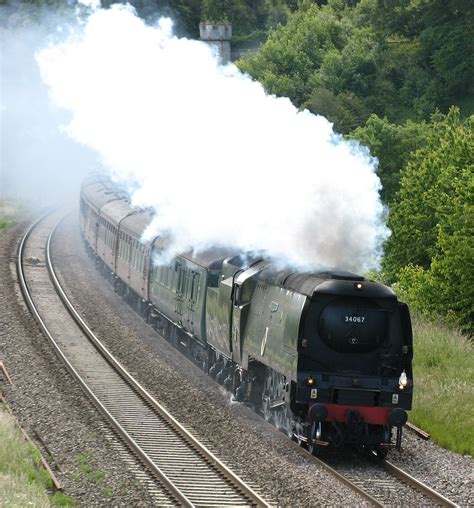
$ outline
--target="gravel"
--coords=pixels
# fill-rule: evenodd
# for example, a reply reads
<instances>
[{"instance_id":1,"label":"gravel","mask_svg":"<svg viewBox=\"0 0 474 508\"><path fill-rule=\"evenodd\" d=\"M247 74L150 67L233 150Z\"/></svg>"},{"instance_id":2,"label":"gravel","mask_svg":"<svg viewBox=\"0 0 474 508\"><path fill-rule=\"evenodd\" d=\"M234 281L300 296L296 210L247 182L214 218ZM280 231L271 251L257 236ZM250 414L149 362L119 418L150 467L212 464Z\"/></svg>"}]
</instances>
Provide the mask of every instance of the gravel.
<instances>
[{"instance_id":1,"label":"gravel","mask_svg":"<svg viewBox=\"0 0 474 508\"><path fill-rule=\"evenodd\" d=\"M153 498L144 492L142 483L128 473L128 454L108 428L104 426L102 418L77 386L67 371L60 363L24 303L16 280L15 258L18 241L25 228L21 224L8 231L0 240L0 281L0 356L14 384L9 384L0 370L0 388L19 423L36 443L45 457L51 454L50 465L64 488L64 493L72 497L82 506L153 506Z\"/></svg>"},{"instance_id":2,"label":"gravel","mask_svg":"<svg viewBox=\"0 0 474 508\"><path fill-rule=\"evenodd\" d=\"M407 430L403 437L403 449L399 452L393 451L387 459L413 476L439 492L452 501L462 506L474 506L474 459L468 455L464 456L439 447L433 441L424 441L412 432ZM447 433L449 430L449 422L447 422Z\"/></svg>"},{"instance_id":3,"label":"gravel","mask_svg":"<svg viewBox=\"0 0 474 508\"><path fill-rule=\"evenodd\" d=\"M362 505L364 501L330 475L286 437L245 406L231 402L228 394L157 334L115 294L107 282L96 272L81 243L75 214L60 227L53 249L59 274L71 299L96 334L141 383L190 430L224 461L251 483L257 485L263 494L282 506ZM30 431L37 430L45 441L60 469L58 475L65 486L65 491L85 506L153 506L153 501L145 489L127 474L127 462L118 450L111 432L106 440L99 438L104 427L100 418L64 369L57 366L56 358L14 290L13 251L21 228L16 228L0 240L0 275L4 283L0 289L0 304L8 310L0 316L0 350L14 383L13 388L4 383L5 394L23 425ZM473 460L447 451L406 432L403 450L388 457L394 462L462 506L473 505ZM93 449L94 466L106 473L99 487L82 471L77 456Z\"/></svg>"}]
</instances>

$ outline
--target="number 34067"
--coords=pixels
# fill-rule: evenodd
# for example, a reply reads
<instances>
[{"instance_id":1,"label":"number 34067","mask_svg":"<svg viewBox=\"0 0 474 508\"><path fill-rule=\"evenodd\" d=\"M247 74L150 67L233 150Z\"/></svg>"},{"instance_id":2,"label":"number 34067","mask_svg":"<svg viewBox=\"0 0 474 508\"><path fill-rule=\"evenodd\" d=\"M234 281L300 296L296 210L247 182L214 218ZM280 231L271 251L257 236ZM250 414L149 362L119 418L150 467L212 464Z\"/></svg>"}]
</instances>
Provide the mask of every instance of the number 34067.
<instances>
[{"instance_id":1,"label":"number 34067","mask_svg":"<svg viewBox=\"0 0 474 508\"><path fill-rule=\"evenodd\" d=\"M344 322L349 323L347 322L354 323L364 323L365 321L365 316L347 316L347 314L344 318Z\"/></svg>"}]
</instances>

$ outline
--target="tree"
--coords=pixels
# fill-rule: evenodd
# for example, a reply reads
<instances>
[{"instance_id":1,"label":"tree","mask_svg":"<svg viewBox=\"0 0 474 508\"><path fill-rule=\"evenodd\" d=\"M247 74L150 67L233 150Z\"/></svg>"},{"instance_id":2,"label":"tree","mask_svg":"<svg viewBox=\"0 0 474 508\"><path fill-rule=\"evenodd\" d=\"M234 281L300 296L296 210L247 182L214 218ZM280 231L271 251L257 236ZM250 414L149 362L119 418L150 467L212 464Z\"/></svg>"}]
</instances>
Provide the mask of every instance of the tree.
<instances>
[{"instance_id":1,"label":"tree","mask_svg":"<svg viewBox=\"0 0 474 508\"><path fill-rule=\"evenodd\" d=\"M317 88L311 94L309 98L302 106L312 111L321 114L334 124L334 128L339 132L343 133L347 133L353 130L363 123L368 118L369 112L364 100L351 92L342 92L336 95L331 91L325 88Z\"/></svg>"},{"instance_id":2,"label":"tree","mask_svg":"<svg viewBox=\"0 0 474 508\"><path fill-rule=\"evenodd\" d=\"M341 20L333 11L310 4L291 15L287 25L281 25L270 32L268 39L257 54L251 56L239 62L239 67L263 84L269 93L289 97L298 106L308 99L312 90L310 80L313 74L321 65L325 56L333 50L341 50L346 43L350 28L346 22Z\"/></svg>"},{"instance_id":3,"label":"tree","mask_svg":"<svg viewBox=\"0 0 474 508\"><path fill-rule=\"evenodd\" d=\"M472 149L474 145L474 116L462 122L458 108L452 108L448 115L433 124L427 147L418 150L402 172L401 187L391 211L389 225L393 233L386 246L387 254L383 263L384 272L392 280L397 279L406 290L409 299L413 306L426 313L435 312L440 313L455 321L467 331L473 333L474 270L474 157Z\"/></svg>"},{"instance_id":4,"label":"tree","mask_svg":"<svg viewBox=\"0 0 474 508\"><path fill-rule=\"evenodd\" d=\"M202 21L209 21L218 22L229 21L232 16L232 4L234 3L229 0L203 0L202 4L201 17Z\"/></svg>"},{"instance_id":5,"label":"tree","mask_svg":"<svg viewBox=\"0 0 474 508\"><path fill-rule=\"evenodd\" d=\"M409 118L415 120L427 119L438 109L446 113L449 106L464 100L465 106L472 109L474 104L471 100L474 62L474 4L465 0L362 0L355 2L344 0L330 0L321 7L307 1L302 2L298 11L290 14L286 25L279 25L272 31L258 53L238 63L241 68L263 84L270 93L289 97L295 105L327 116L339 131L347 133L356 126L363 125L371 112L399 123Z\"/></svg>"},{"instance_id":6,"label":"tree","mask_svg":"<svg viewBox=\"0 0 474 508\"><path fill-rule=\"evenodd\" d=\"M362 0L359 10L365 13L366 19L370 16L372 26L392 43L416 44L416 52L410 55L414 69L424 74L422 94L411 95L418 99L415 105L420 113L426 113L427 105L435 104L444 109L465 94L472 93L469 89L473 81L474 57L474 4L468 0L435 0L425 1L403 0Z\"/></svg>"},{"instance_id":7,"label":"tree","mask_svg":"<svg viewBox=\"0 0 474 508\"><path fill-rule=\"evenodd\" d=\"M363 126L357 128L349 134L349 138L358 140L370 149L372 155L376 156L379 161L377 172L382 184L381 198L387 204L393 200L400 187L400 172L408 163L412 154L427 144L431 125L424 122L417 123L407 119L402 125L391 123L386 117L381 118L373 113Z\"/></svg>"},{"instance_id":8,"label":"tree","mask_svg":"<svg viewBox=\"0 0 474 508\"><path fill-rule=\"evenodd\" d=\"M268 26L274 26L281 22L286 22L291 11L295 6L293 0L262 0L258 1L250 0L202 0L201 20L218 22L223 21L230 22L233 27L233 34L239 39L246 39L261 36Z\"/></svg>"}]
</instances>

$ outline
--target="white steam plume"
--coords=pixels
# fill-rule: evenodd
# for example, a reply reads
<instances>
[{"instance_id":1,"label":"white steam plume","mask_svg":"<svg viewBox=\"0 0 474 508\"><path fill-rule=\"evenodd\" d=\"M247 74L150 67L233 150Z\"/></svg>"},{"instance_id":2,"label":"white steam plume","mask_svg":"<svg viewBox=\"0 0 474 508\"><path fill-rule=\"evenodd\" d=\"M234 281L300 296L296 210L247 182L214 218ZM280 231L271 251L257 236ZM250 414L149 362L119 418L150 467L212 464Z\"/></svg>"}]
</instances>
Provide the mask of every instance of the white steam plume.
<instances>
[{"instance_id":1,"label":"white steam plume","mask_svg":"<svg viewBox=\"0 0 474 508\"><path fill-rule=\"evenodd\" d=\"M71 118L69 112L52 107L48 88L42 80L35 59L35 50L45 47L52 35L57 39L66 37L68 24L77 24L74 10L66 8L53 10L26 2L9 1L5 3L0 2L0 205L3 200L13 200L30 210L78 199L78 188L82 179L93 168L97 166L96 154L75 142L61 132L61 125Z\"/></svg>"},{"instance_id":2,"label":"white steam plume","mask_svg":"<svg viewBox=\"0 0 474 508\"><path fill-rule=\"evenodd\" d=\"M268 96L260 85L242 73L233 65L221 66L212 52L204 43L172 36L172 21L163 17L156 27L146 26L129 7L115 5L111 9L95 11L81 30L67 42L49 47L37 56L43 78L50 85L55 102L74 114L67 131L76 140L96 150L112 176L123 184L133 182L133 204L153 207L157 213L147 232L148 237L166 232L174 238L170 254L192 248L199 249L214 245L228 245L244 251L261 250L283 262L301 267L327 266L360 271L376 266L380 256L380 246L389 233L382 221L383 209L379 199L380 182L375 173L375 161L365 149L334 134L331 125L325 118L297 110L288 99Z\"/></svg>"}]
</instances>

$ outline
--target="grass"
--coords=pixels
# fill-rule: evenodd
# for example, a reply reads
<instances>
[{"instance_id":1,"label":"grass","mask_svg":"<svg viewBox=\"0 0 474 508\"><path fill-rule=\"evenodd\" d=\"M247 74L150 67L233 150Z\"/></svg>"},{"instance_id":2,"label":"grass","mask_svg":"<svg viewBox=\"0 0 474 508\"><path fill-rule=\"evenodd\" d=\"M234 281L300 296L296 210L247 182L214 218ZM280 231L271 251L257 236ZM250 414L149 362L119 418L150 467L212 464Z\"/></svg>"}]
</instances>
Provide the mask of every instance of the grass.
<instances>
[{"instance_id":1,"label":"grass","mask_svg":"<svg viewBox=\"0 0 474 508\"><path fill-rule=\"evenodd\" d=\"M4 232L10 227L14 225L15 223L14 219L12 219L0 218L0 235Z\"/></svg>"},{"instance_id":2,"label":"grass","mask_svg":"<svg viewBox=\"0 0 474 508\"><path fill-rule=\"evenodd\" d=\"M4 233L4 232L15 224L20 216L22 212L16 203L2 199L0 202L0 238Z\"/></svg>"},{"instance_id":3,"label":"grass","mask_svg":"<svg viewBox=\"0 0 474 508\"><path fill-rule=\"evenodd\" d=\"M84 453L77 456L76 458L78 462L80 471L85 474L88 479L93 482L99 483L103 481L105 477L105 473L100 469L96 469L94 465L94 461L93 450L89 450Z\"/></svg>"},{"instance_id":4,"label":"grass","mask_svg":"<svg viewBox=\"0 0 474 508\"><path fill-rule=\"evenodd\" d=\"M474 342L454 329L442 324L429 322L418 316L413 316L414 342L414 402L410 417L410 421L430 433L433 440L441 446L462 454L474 455Z\"/></svg>"},{"instance_id":5,"label":"grass","mask_svg":"<svg viewBox=\"0 0 474 508\"><path fill-rule=\"evenodd\" d=\"M49 495L48 490L52 488L52 482L48 474L42 466L38 450L26 442L22 434L17 430L11 417L0 407L0 505L16 507L27 506L34 506L38 508L54 506L69 506L75 503L72 499L60 493Z\"/></svg>"}]
</instances>

